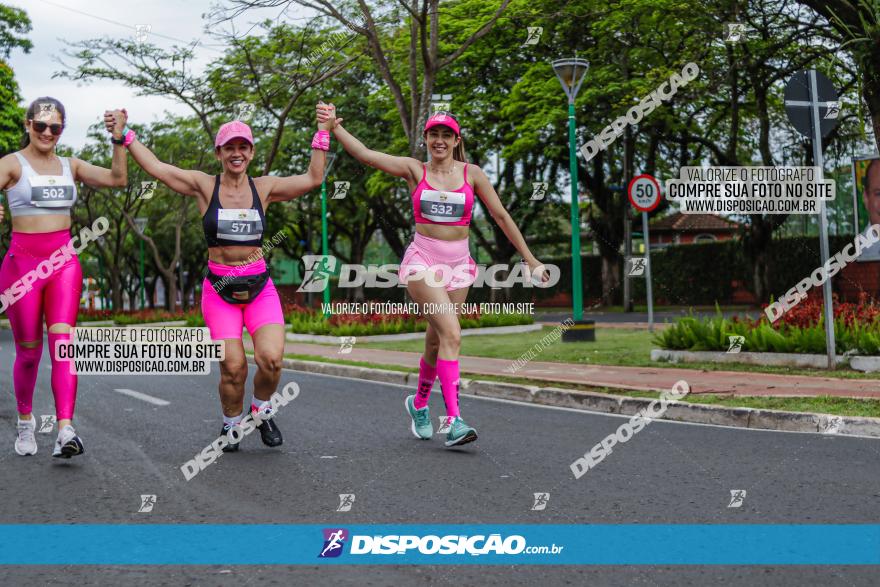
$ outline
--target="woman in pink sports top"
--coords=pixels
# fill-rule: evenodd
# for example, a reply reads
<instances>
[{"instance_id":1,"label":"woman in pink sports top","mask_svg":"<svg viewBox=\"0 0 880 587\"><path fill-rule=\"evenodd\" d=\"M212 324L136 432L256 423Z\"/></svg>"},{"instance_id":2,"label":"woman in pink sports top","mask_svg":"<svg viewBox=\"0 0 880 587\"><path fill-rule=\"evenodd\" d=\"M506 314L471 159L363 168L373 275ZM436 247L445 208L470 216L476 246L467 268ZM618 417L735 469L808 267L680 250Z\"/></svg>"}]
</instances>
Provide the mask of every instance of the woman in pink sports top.
<instances>
[{"instance_id":1,"label":"woman in pink sports top","mask_svg":"<svg viewBox=\"0 0 880 587\"><path fill-rule=\"evenodd\" d=\"M445 443L447 447L463 445L477 439L476 429L466 424L460 416L458 399L459 379L460 326L457 314L476 275L476 265L469 253L468 238L475 196L479 196L495 221L528 264L533 275L547 282L548 276L541 264L530 251L520 231L502 204L490 181L479 166L467 163L459 123L449 113L437 113L428 119L424 128L424 136L431 160L426 164L412 158L394 156L369 149L342 127L333 104L319 106L319 122L329 121L333 132L343 147L360 162L406 180L410 188L416 228L414 239L405 252L399 271L399 278L406 283L410 297L421 306L454 307L456 311L427 314L429 325L426 332L425 351L420 361L419 382L416 394L406 397L405 406L412 421L411 430L417 437L427 440L434 436L428 409L428 401L435 379L439 377L449 425Z\"/></svg>"}]
</instances>

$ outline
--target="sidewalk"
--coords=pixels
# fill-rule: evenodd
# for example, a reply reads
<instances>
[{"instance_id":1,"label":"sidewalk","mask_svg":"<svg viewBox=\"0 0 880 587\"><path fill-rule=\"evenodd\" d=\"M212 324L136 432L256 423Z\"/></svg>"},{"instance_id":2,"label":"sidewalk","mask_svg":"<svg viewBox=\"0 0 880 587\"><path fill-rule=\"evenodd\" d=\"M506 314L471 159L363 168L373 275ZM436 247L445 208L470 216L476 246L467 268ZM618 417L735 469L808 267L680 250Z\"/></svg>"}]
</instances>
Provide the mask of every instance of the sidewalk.
<instances>
[{"instance_id":1,"label":"sidewalk","mask_svg":"<svg viewBox=\"0 0 880 587\"><path fill-rule=\"evenodd\" d=\"M562 382L629 390L658 391L668 390L677 381L683 379L690 385L692 394L728 394L744 396L810 397L824 395L843 397L880 399L880 380L854 379L780 375L749 372L712 371L678 368L632 367L593 365L584 365L531 361L513 374L507 370L512 364L511 360L462 356L460 360L462 373L491 375L531 379L547 383ZM336 360L358 361L377 365L395 365L417 370L420 353L360 348L354 347L349 354L340 354L338 346L286 342L285 354L313 355ZM251 350L251 340L245 337L245 349Z\"/></svg>"}]
</instances>

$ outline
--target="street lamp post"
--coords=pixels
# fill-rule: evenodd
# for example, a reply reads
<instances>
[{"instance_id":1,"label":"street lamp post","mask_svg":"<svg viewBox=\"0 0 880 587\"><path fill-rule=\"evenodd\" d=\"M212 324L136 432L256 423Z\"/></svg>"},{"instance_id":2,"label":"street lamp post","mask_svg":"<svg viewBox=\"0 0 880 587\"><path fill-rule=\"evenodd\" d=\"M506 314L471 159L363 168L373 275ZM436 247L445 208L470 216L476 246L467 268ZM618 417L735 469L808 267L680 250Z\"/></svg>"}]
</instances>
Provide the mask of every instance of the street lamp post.
<instances>
[{"instance_id":1,"label":"street lamp post","mask_svg":"<svg viewBox=\"0 0 880 587\"><path fill-rule=\"evenodd\" d=\"M336 153L327 153L327 160L321 186L321 211L322 237L322 256L327 257L329 253L328 239L327 230L328 226L327 219L328 214L327 209L327 191L326 180L336 158ZM330 294L331 282L329 278L323 293L324 308L330 308ZM325 311L325 316L329 316L329 312Z\"/></svg>"},{"instance_id":2,"label":"street lamp post","mask_svg":"<svg viewBox=\"0 0 880 587\"><path fill-rule=\"evenodd\" d=\"M140 237L140 306L142 311L145 307L145 295L144 272L144 239ZM143 236L148 218L134 218L134 222L137 228L139 235Z\"/></svg>"},{"instance_id":3,"label":"street lamp post","mask_svg":"<svg viewBox=\"0 0 880 587\"><path fill-rule=\"evenodd\" d=\"M571 205L572 254L572 297L574 325L571 330L583 330L586 337L578 336L574 333L564 333L569 335L565 340L591 340L593 334L592 323L583 323L583 302L582 298L583 284L581 268L580 221L578 193L576 148L575 143L575 100L584 78L588 65L587 60L576 58L566 58L553 61L552 66L568 99L568 115Z\"/></svg>"}]
</instances>

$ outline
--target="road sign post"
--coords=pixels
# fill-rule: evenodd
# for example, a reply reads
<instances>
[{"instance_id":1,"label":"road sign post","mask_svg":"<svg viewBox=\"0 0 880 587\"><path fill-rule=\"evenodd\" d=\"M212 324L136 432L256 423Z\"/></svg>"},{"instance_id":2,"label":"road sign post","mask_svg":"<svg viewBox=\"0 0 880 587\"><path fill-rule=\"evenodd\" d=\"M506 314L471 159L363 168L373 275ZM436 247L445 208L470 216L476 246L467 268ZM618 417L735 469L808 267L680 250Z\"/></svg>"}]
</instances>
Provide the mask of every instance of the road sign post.
<instances>
[{"instance_id":1,"label":"road sign post","mask_svg":"<svg viewBox=\"0 0 880 587\"><path fill-rule=\"evenodd\" d=\"M653 303L649 229L648 218L648 213L657 208L661 201L661 193L659 183L653 176L646 174L641 174L631 180L628 187L628 197L633 207L642 213L643 238L645 245L645 262L644 273L646 281L646 290L649 325L649 331L653 331Z\"/></svg>"},{"instance_id":2,"label":"road sign post","mask_svg":"<svg viewBox=\"0 0 880 587\"><path fill-rule=\"evenodd\" d=\"M814 164L818 169L816 181L822 183L824 166L821 138L829 133L836 127L839 120L840 104L837 99L838 95L831 81L823 75L812 69L795 73L789 80L786 86L784 95L786 112L790 121L799 133L810 138L812 142ZM823 286L824 319L826 336L827 368L835 369L835 337L833 315L833 303L831 293L831 279L826 279ZM823 267L827 262L829 257L828 228L825 200L820 198L819 222L820 228L820 256ZM820 108L824 116L820 116Z\"/></svg>"}]
</instances>

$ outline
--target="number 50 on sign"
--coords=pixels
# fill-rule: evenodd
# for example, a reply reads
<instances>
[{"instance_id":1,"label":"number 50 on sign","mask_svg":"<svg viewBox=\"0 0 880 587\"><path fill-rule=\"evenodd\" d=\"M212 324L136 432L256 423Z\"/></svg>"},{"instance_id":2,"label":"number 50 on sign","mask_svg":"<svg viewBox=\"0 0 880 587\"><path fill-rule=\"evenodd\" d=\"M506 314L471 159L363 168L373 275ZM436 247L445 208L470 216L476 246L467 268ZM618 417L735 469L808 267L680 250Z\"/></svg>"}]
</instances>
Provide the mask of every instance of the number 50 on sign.
<instances>
[{"instance_id":1,"label":"number 50 on sign","mask_svg":"<svg viewBox=\"0 0 880 587\"><path fill-rule=\"evenodd\" d=\"M661 200L661 195L659 183L653 176L646 174L636 176L632 179L628 187L628 193L629 199L634 208L642 212L650 212L657 208Z\"/></svg>"}]
</instances>

